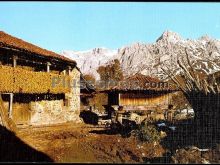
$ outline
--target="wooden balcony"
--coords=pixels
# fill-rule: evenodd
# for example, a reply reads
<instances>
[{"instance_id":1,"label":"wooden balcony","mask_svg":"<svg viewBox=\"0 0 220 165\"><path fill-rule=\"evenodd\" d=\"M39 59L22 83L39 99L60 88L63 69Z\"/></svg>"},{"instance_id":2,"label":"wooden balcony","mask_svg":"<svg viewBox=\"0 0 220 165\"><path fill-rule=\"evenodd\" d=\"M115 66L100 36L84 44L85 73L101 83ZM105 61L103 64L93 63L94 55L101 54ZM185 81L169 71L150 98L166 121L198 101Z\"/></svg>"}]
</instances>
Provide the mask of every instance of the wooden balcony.
<instances>
[{"instance_id":1,"label":"wooden balcony","mask_svg":"<svg viewBox=\"0 0 220 165\"><path fill-rule=\"evenodd\" d=\"M53 73L43 72L37 72L31 71L17 67L14 68L9 66L0 66L0 92L3 93L29 93L33 94L48 93L56 94L61 93L66 93L70 91L70 88L68 84L70 83L70 76L61 75Z\"/></svg>"}]
</instances>

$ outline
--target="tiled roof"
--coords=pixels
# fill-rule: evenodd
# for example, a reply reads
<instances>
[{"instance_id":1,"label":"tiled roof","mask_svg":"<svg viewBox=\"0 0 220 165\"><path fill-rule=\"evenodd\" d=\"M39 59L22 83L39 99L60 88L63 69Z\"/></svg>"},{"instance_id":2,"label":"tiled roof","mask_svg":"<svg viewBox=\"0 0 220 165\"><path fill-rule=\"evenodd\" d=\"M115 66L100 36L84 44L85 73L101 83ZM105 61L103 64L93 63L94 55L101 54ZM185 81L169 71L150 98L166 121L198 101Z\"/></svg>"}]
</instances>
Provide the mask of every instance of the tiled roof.
<instances>
[{"instance_id":1,"label":"tiled roof","mask_svg":"<svg viewBox=\"0 0 220 165\"><path fill-rule=\"evenodd\" d=\"M177 88L169 83L168 82L164 82L160 80L157 78L152 77L143 75L141 74L136 74L124 80L119 82L117 86L112 87L107 91L125 91L142 90L147 90L158 91L162 91L177 90Z\"/></svg>"},{"instance_id":2,"label":"tiled roof","mask_svg":"<svg viewBox=\"0 0 220 165\"><path fill-rule=\"evenodd\" d=\"M75 61L70 59L66 57L51 51L44 49L32 44L22 40L22 39L17 38L10 35L2 31L0 31L0 48L15 49L26 53L39 55L48 57L55 58L59 60L66 61L64 62L76 63Z\"/></svg>"}]
</instances>

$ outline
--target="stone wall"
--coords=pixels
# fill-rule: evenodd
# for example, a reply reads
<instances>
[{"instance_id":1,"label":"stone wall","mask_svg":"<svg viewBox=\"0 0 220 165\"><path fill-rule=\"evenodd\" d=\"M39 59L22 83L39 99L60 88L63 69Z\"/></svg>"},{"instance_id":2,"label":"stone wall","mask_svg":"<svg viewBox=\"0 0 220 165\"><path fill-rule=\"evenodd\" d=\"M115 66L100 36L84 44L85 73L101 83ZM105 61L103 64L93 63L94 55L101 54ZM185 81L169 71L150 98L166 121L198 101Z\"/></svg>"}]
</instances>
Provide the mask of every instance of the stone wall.
<instances>
[{"instance_id":1,"label":"stone wall","mask_svg":"<svg viewBox=\"0 0 220 165\"><path fill-rule=\"evenodd\" d=\"M66 122L65 118L65 114L66 112L63 105L63 100L52 100L48 101L44 100L43 101L31 102L30 105L31 116L30 123L28 124L35 125L42 125L47 124L45 125L61 123Z\"/></svg>"},{"instance_id":2,"label":"stone wall","mask_svg":"<svg viewBox=\"0 0 220 165\"><path fill-rule=\"evenodd\" d=\"M71 84L71 88L70 92L65 94L65 96L68 101L68 113L67 120L74 120L78 121L81 119L79 118L80 112L80 72L75 68L70 72L70 76L72 79Z\"/></svg>"},{"instance_id":3,"label":"stone wall","mask_svg":"<svg viewBox=\"0 0 220 165\"><path fill-rule=\"evenodd\" d=\"M65 94L66 104L65 106L63 100L53 100L49 101L43 100L44 101L31 102L30 105L31 113L31 117L30 124L35 125L40 125L45 124L49 125L50 124L54 124L68 122L72 121L77 123L81 122L79 115L80 115L80 88L79 84L80 76L80 72L75 68L70 72L70 76L72 80L70 86L71 84L71 88L70 92Z\"/></svg>"}]
</instances>

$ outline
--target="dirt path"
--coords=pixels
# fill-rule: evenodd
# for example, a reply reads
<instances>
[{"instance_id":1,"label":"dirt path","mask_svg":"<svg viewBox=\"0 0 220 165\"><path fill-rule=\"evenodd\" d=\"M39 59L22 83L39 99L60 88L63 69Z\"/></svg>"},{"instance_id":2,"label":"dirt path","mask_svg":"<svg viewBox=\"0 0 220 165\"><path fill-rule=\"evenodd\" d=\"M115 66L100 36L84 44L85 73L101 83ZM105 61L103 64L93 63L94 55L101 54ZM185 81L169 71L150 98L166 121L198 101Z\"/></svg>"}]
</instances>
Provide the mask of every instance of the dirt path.
<instances>
[{"instance_id":1,"label":"dirt path","mask_svg":"<svg viewBox=\"0 0 220 165\"><path fill-rule=\"evenodd\" d=\"M138 142L132 138L122 138L121 135L109 135L102 132L103 129L88 125L81 124L75 125L70 123L70 124L61 125L53 127L49 127L29 128L22 129L16 134L20 139L35 149L44 153L56 162L106 162L111 163L118 162L116 163L125 162L129 163L144 162L145 157L146 158L161 157L165 151L160 145L150 144L142 144Z\"/></svg>"}]
</instances>

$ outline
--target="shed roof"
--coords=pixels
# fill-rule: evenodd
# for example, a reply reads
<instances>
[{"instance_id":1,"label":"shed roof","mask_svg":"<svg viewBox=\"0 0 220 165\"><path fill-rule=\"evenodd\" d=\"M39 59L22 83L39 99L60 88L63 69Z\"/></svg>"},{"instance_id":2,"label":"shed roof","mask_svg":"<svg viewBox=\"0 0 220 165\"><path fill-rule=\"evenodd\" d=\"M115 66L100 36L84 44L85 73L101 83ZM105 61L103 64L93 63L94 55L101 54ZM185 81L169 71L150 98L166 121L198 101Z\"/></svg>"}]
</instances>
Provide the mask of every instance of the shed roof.
<instances>
[{"instance_id":1,"label":"shed roof","mask_svg":"<svg viewBox=\"0 0 220 165\"><path fill-rule=\"evenodd\" d=\"M119 82L117 86L112 87L104 91L173 91L178 90L173 84L166 82L164 82L160 80L157 78L137 73L138 74L134 74L136 75L131 76L124 80Z\"/></svg>"},{"instance_id":2,"label":"shed roof","mask_svg":"<svg viewBox=\"0 0 220 165\"><path fill-rule=\"evenodd\" d=\"M20 51L21 51L28 54L35 54L41 56L45 56L51 58L56 58L56 59L71 63L76 63L75 61L70 59L66 57L51 51L44 49L32 44L27 42L23 40L12 36L2 31L0 31L0 48L14 49Z\"/></svg>"}]
</instances>

